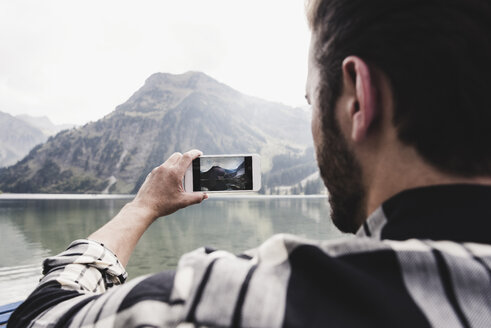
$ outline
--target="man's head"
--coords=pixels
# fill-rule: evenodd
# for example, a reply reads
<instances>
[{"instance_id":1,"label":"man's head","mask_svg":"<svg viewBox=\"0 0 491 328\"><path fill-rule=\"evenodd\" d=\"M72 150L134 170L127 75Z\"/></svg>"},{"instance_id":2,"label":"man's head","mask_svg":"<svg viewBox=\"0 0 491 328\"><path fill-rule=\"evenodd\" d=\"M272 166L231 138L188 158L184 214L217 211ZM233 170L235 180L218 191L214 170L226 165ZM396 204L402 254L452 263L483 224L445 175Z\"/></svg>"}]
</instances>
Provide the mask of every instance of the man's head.
<instances>
[{"instance_id":1,"label":"man's head","mask_svg":"<svg viewBox=\"0 0 491 328\"><path fill-rule=\"evenodd\" d=\"M313 131L320 170L330 194L334 221L344 231L354 231L366 217L367 195L374 183L374 162L382 159L367 154L367 150L378 152L376 144L388 138L380 136L392 128L401 148L411 149L426 164L442 174L469 179L491 175L491 1L467 0L315 0L308 2L308 15L312 33L308 88L308 94L313 106ZM353 98L345 96L351 89Z\"/></svg>"}]
</instances>

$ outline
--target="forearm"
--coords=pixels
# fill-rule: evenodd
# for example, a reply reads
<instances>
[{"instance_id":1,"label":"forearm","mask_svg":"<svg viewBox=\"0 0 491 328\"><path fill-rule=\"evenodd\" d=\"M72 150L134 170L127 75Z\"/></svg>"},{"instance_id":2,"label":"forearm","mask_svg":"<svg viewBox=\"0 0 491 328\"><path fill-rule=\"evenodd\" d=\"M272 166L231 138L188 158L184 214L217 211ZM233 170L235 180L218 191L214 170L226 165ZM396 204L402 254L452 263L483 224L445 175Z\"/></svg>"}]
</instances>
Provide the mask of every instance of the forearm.
<instances>
[{"instance_id":1,"label":"forearm","mask_svg":"<svg viewBox=\"0 0 491 328\"><path fill-rule=\"evenodd\" d=\"M164 163L149 174L133 201L125 205L113 219L88 237L89 240L77 240L70 244L67 250L58 255L46 259L43 264L43 276L37 289L13 315L13 326L23 327L39 316L41 321L48 326L56 325L62 318L68 319L87 304L97 318L102 310L97 306L112 305L105 301L96 306L92 304L98 297L113 298L120 304L119 293L104 293L110 287L124 283L127 277L125 269L131 254L140 238L156 218L168 215L184 207L199 203L208 197L203 193L186 193L181 185L186 169L201 152L194 150L183 154L175 153Z\"/></svg>"},{"instance_id":2,"label":"forearm","mask_svg":"<svg viewBox=\"0 0 491 328\"><path fill-rule=\"evenodd\" d=\"M137 243L143 234L156 218L156 213L143 207L136 205L133 201L124 206L118 214L111 220L95 232L90 235L88 239L102 243L110 250L115 253L122 265L126 267L130 257Z\"/></svg>"},{"instance_id":3,"label":"forearm","mask_svg":"<svg viewBox=\"0 0 491 328\"><path fill-rule=\"evenodd\" d=\"M118 215L101 228L87 238L100 242L116 254L123 266L127 265L131 254L140 238L153 221L159 217L168 215L186 206L199 203L208 197L203 193L186 193L181 185L187 168L191 165L193 159L201 155L201 151L193 150L183 154L175 153L165 162L154 170L148 175L133 201L124 206Z\"/></svg>"}]
</instances>

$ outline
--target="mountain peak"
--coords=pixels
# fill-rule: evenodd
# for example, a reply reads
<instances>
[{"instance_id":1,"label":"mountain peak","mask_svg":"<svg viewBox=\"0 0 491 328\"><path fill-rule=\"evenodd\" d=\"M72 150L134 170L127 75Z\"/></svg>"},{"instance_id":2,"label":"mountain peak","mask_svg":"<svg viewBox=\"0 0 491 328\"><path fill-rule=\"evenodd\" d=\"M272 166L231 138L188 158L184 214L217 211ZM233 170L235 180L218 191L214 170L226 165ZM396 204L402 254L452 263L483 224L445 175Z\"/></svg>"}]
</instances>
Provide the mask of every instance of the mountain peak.
<instances>
[{"instance_id":1,"label":"mountain peak","mask_svg":"<svg viewBox=\"0 0 491 328\"><path fill-rule=\"evenodd\" d=\"M178 104L187 97L196 92L222 97L233 96L240 94L239 92L224 84L219 82L206 74L198 71L189 71L183 74L155 73L146 79L145 84L136 92L132 95L128 101L117 107L117 111L147 113L162 113Z\"/></svg>"},{"instance_id":2,"label":"mountain peak","mask_svg":"<svg viewBox=\"0 0 491 328\"><path fill-rule=\"evenodd\" d=\"M145 85L158 87L156 86L169 85L178 88L197 90L211 86L220 86L224 88L230 89L229 87L219 82L208 75L202 72L198 71L189 71L181 74L161 73L154 73L145 81Z\"/></svg>"}]
</instances>

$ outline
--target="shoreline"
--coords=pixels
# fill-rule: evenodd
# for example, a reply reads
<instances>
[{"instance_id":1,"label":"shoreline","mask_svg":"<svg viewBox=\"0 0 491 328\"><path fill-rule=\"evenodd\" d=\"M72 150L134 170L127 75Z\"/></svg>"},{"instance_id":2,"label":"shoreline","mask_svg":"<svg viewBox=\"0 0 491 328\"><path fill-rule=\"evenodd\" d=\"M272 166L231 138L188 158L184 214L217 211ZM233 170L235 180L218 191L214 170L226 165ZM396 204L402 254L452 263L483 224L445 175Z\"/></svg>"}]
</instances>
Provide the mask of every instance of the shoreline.
<instances>
[{"instance_id":1,"label":"shoreline","mask_svg":"<svg viewBox=\"0 0 491 328\"><path fill-rule=\"evenodd\" d=\"M68 200L91 199L132 199L136 196L132 194L36 194L18 193L20 194L12 193L2 193L0 196L0 200L51 200L64 199ZM235 199L233 198L242 199L284 199L307 198L327 198L327 194L303 195L268 195L256 194L240 193L236 194L218 193L209 193L209 199Z\"/></svg>"}]
</instances>

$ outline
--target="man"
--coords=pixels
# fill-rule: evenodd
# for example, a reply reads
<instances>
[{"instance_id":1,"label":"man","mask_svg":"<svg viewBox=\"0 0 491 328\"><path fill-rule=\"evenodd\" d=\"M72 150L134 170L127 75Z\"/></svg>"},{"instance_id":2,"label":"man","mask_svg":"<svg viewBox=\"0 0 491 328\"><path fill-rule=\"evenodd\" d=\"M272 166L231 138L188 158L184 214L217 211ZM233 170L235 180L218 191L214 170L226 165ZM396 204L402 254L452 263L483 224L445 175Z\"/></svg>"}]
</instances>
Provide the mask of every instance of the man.
<instances>
[{"instance_id":1,"label":"man","mask_svg":"<svg viewBox=\"0 0 491 328\"><path fill-rule=\"evenodd\" d=\"M320 171L330 194L333 221L344 231L357 232L357 238L326 242L315 242L286 235L274 236L252 252L238 256L203 248L182 257L176 272L165 272L135 279L121 286L126 277L124 266L139 238L155 219L206 199L205 193L184 193L180 182L186 168L200 153L196 151L173 155L149 175L137 195L113 220L84 240L74 241L66 251L44 262L44 276L39 286L11 318L11 326L24 326L34 321L33 327L55 326L146 327L162 326L327 327L491 327L491 136L491 2L477 0L320 0L308 4L308 15L312 30L307 97L312 106L312 129Z\"/></svg>"}]
</instances>

